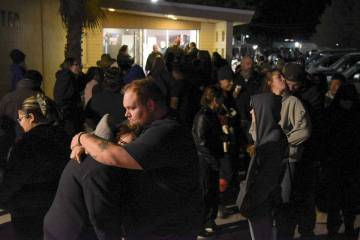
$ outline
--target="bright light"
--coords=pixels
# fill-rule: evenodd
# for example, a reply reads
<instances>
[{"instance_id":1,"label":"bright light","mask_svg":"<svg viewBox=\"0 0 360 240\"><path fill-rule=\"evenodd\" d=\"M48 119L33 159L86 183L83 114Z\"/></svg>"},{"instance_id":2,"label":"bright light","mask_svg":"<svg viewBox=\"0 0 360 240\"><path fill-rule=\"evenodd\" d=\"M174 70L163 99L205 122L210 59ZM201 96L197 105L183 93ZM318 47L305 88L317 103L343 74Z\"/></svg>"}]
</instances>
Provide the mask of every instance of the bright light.
<instances>
[{"instance_id":1,"label":"bright light","mask_svg":"<svg viewBox=\"0 0 360 240\"><path fill-rule=\"evenodd\" d=\"M258 45L253 45L253 49L256 50L258 47Z\"/></svg>"},{"instance_id":2,"label":"bright light","mask_svg":"<svg viewBox=\"0 0 360 240\"><path fill-rule=\"evenodd\" d=\"M108 11L113 12L115 12L115 9L113 8L108 8Z\"/></svg>"},{"instance_id":3,"label":"bright light","mask_svg":"<svg viewBox=\"0 0 360 240\"><path fill-rule=\"evenodd\" d=\"M151 0L151 3L157 3L159 1L157 0Z\"/></svg>"},{"instance_id":4,"label":"bright light","mask_svg":"<svg viewBox=\"0 0 360 240\"><path fill-rule=\"evenodd\" d=\"M295 47L298 48L299 48L301 44L299 42L295 42Z\"/></svg>"},{"instance_id":5,"label":"bright light","mask_svg":"<svg viewBox=\"0 0 360 240\"><path fill-rule=\"evenodd\" d=\"M250 37L247 33L246 38L250 38Z\"/></svg>"},{"instance_id":6,"label":"bright light","mask_svg":"<svg viewBox=\"0 0 360 240\"><path fill-rule=\"evenodd\" d=\"M167 15L168 18L175 20L179 19L173 15L169 14L171 15Z\"/></svg>"},{"instance_id":7,"label":"bright light","mask_svg":"<svg viewBox=\"0 0 360 240\"><path fill-rule=\"evenodd\" d=\"M336 46L340 46L340 43L336 43Z\"/></svg>"}]
</instances>

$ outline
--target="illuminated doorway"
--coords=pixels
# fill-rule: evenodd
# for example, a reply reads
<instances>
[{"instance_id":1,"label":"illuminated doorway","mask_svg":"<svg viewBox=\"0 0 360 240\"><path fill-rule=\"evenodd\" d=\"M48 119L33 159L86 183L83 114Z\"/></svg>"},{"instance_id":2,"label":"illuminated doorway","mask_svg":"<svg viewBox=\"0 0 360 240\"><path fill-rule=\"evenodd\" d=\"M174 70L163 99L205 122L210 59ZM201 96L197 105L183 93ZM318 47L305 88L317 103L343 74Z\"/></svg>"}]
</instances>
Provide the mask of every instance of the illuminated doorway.
<instances>
[{"instance_id":1,"label":"illuminated doorway","mask_svg":"<svg viewBox=\"0 0 360 240\"><path fill-rule=\"evenodd\" d=\"M146 61L148 56L152 51L153 45L156 44L158 45L161 52L164 53L167 48L172 45L176 37L180 37L181 41L180 46L183 48L192 41L198 44L199 40L199 30L167 30L145 29L129 29L107 28L103 28L103 53L109 53L115 59L121 46L125 44L128 45L129 53L134 59L135 63L139 64L143 67L145 67Z\"/></svg>"}]
</instances>

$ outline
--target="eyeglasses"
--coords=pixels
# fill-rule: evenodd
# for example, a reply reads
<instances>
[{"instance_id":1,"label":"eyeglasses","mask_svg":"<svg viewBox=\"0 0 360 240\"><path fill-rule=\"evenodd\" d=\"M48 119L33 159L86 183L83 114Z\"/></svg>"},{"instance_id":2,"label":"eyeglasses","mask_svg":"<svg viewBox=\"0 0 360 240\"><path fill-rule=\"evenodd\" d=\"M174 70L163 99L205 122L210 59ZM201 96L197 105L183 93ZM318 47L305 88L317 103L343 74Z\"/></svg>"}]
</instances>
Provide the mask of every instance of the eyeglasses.
<instances>
[{"instance_id":1,"label":"eyeglasses","mask_svg":"<svg viewBox=\"0 0 360 240\"><path fill-rule=\"evenodd\" d=\"M120 138L118 142L120 145L125 145L129 143L121 139Z\"/></svg>"},{"instance_id":2,"label":"eyeglasses","mask_svg":"<svg viewBox=\"0 0 360 240\"><path fill-rule=\"evenodd\" d=\"M24 118L28 118L28 115L26 114L21 117L17 118L17 121L20 123Z\"/></svg>"}]
</instances>

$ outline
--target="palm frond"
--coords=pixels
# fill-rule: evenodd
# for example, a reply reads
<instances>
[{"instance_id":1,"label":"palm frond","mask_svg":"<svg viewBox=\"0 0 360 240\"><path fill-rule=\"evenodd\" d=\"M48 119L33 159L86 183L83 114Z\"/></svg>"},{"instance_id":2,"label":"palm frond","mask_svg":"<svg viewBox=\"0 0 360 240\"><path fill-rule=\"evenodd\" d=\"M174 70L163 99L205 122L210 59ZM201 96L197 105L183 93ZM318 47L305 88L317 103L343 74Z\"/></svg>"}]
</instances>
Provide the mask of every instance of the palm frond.
<instances>
[{"instance_id":1,"label":"palm frond","mask_svg":"<svg viewBox=\"0 0 360 240\"><path fill-rule=\"evenodd\" d=\"M83 26L87 28L93 29L101 26L101 23L105 16L105 15L100 6L101 0L60 0L60 6L59 11L60 15L65 26L67 26L74 21L81 21Z\"/></svg>"},{"instance_id":2,"label":"palm frond","mask_svg":"<svg viewBox=\"0 0 360 240\"><path fill-rule=\"evenodd\" d=\"M103 11L100 6L100 4L102 0L87 0L85 6L84 5L85 12L84 10L83 26L87 28L94 29L95 29L101 26L102 22L102 21L105 17L105 13Z\"/></svg>"}]
</instances>

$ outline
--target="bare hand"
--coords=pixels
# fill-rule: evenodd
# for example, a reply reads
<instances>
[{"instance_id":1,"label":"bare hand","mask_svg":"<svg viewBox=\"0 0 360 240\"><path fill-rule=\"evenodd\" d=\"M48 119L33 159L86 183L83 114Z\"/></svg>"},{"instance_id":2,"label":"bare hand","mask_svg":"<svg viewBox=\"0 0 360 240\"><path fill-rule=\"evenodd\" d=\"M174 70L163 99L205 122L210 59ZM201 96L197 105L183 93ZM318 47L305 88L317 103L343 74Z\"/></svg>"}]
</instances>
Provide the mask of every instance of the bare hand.
<instances>
[{"instance_id":1,"label":"bare hand","mask_svg":"<svg viewBox=\"0 0 360 240\"><path fill-rule=\"evenodd\" d=\"M236 98L240 95L241 89L241 85L237 85L234 90L233 93L233 97Z\"/></svg>"},{"instance_id":2,"label":"bare hand","mask_svg":"<svg viewBox=\"0 0 360 240\"><path fill-rule=\"evenodd\" d=\"M82 132L81 132L77 134L72 138L70 149L71 148L72 149L79 145L78 140L80 134L82 134Z\"/></svg>"},{"instance_id":3,"label":"bare hand","mask_svg":"<svg viewBox=\"0 0 360 240\"><path fill-rule=\"evenodd\" d=\"M83 146L77 145L72 149L72 151L70 157L72 160L76 160L79 164L81 161L82 157L85 153L85 148L81 147Z\"/></svg>"},{"instance_id":4,"label":"bare hand","mask_svg":"<svg viewBox=\"0 0 360 240\"><path fill-rule=\"evenodd\" d=\"M253 157L255 155L256 151L255 145L253 143L251 146L250 144L247 148L247 151L250 157Z\"/></svg>"}]
</instances>

